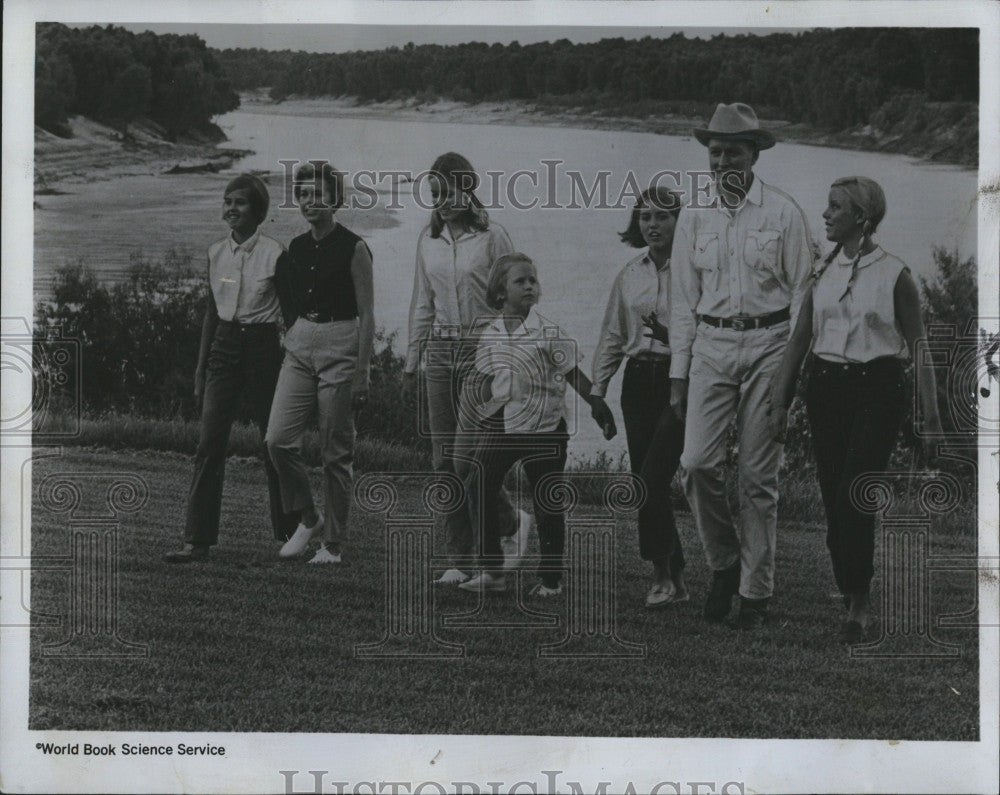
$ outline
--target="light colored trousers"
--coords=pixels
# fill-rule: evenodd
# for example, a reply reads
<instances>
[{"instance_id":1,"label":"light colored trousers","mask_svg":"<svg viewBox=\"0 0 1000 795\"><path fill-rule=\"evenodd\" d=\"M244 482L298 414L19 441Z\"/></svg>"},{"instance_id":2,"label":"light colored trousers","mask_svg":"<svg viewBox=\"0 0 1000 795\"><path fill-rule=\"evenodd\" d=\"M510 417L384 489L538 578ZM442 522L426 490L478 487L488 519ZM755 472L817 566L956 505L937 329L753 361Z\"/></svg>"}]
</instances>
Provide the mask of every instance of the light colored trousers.
<instances>
[{"instance_id":1,"label":"light colored trousers","mask_svg":"<svg viewBox=\"0 0 1000 795\"><path fill-rule=\"evenodd\" d=\"M268 452L279 477L283 508L288 512L314 507L307 471L301 452L301 441L315 406L317 415L324 481L324 522L323 539L333 552L341 550L348 534L348 515L352 497L353 463L355 431L352 403L352 387L358 359L358 324L356 319L315 324L300 317L284 337L285 353L273 400L266 439Z\"/></svg>"},{"instance_id":2,"label":"light colored trousers","mask_svg":"<svg viewBox=\"0 0 1000 795\"><path fill-rule=\"evenodd\" d=\"M473 366L476 347L475 341L443 340L429 340L425 347L424 377L426 388L428 431L431 439L433 467L437 471L455 474L463 483L467 483L483 420L473 407L477 402L470 393L472 379L465 378ZM475 530L479 523L473 520L473 501L467 499L464 507L444 517L448 554L454 567L467 569L477 566L476 554L480 541ZM517 530L515 511L507 491L501 485L495 504L499 506L501 535L508 536Z\"/></svg>"},{"instance_id":3,"label":"light colored trousers","mask_svg":"<svg viewBox=\"0 0 1000 795\"><path fill-rule=\"evenodd\" d=\"M683 485L711 568L718 572L741 562L740 595L752 599L771 597L773 591L778 489L778 473L783 447L770 435L767 422L771 383L790 335L787 321L768 328L742 331L721 329L700 322L692 348L684 449L681 459ZM725 467L729 427L735 416L737 429L740 533L736 530L727 497Z\"/></svg>"}]
</instances>

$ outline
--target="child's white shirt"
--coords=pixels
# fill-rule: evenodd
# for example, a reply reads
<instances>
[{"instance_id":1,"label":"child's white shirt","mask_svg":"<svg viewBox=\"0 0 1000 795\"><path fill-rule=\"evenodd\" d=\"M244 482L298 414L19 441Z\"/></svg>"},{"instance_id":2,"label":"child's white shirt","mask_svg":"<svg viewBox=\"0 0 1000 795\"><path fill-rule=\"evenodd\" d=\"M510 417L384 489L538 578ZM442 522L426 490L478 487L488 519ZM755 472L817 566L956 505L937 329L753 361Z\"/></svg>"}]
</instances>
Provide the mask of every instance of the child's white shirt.
<instances>
[{"instance_id":1,"label":"child's white shirt","mask_svg":"<svg viewBox=\"0 0 1000 795\"><path fill-rule=\"evenodd\" d=\"M533 305L526 317L512 332L508 332L502 315L495 318L482 332L476 358L476 368L481 374L493 376L490 402L482 409L490 417L503 407L505 433L535 433L555 430L566 415L566 377L582 360L575 343L557 324L541 315Z\"/></svg>"}]
</instances>

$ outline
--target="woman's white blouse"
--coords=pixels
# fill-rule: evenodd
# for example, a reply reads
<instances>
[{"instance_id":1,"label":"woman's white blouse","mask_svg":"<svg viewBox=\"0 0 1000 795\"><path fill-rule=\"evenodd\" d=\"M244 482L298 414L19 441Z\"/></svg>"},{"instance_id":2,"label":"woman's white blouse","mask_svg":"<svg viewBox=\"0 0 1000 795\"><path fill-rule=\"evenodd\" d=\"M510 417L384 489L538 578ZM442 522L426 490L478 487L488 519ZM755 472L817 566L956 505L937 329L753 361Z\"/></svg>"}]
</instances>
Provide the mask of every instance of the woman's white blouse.
<instances>
[{"instance_id":1,"label":"woman's white blouse","mask_svg":"<svg viewBox=\"0 0 1000 795\"><path fill-rule=\"evenodd\" d=\"M408 345L405 372L415 372L419 363L422 343L434 336L449 338L474 338L497 314L486 302L486 289L492 264L500 256L514 250L507 232L498 224L492 223L485 231L470 231L452 241L446 226L438 238L431 238L429 225L423 230L418 240L414 284L409 317Z\"/></svg>"},{"instance_id":2,"label":"woman's white blouse","mask_svg":"<svg viewBox=\"0 0 1000 795\"><path fill-rule=\"evenodd\" d=\"M852 281L852 260L840 256L822 270L815 282L813 296L813 353L826 360L843 363L862 363L886 356L906 358L908 353L904 336L895 313L894 290L900 273L908 267L899 259L877 246L874 250L860 259Z\"/></svg>"}]
</instances>

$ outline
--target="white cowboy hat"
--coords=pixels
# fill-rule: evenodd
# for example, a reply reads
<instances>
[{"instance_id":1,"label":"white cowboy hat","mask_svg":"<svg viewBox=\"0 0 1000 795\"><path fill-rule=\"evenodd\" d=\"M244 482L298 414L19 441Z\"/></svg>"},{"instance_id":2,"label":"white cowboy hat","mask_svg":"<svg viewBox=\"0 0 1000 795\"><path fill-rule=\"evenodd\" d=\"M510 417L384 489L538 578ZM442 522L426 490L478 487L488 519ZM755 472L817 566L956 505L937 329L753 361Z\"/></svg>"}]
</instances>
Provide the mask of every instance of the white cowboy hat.
<instances>
[{"instance_id":1,"label":"white cowboy hat","mask_svg":"<svg viewBox=\"0 0 1000 795\"><path fill-rule=\"evenodd\" d=\"M707 127L694 130L694 135L699 142L707 147L710 139L733 139L750 141L760 150L771 148L776 143L773 135L768 131L761 128L754 110L744 103L734 103L729 105L723 104L718 105Z\"/></svg>"}]
</instances>

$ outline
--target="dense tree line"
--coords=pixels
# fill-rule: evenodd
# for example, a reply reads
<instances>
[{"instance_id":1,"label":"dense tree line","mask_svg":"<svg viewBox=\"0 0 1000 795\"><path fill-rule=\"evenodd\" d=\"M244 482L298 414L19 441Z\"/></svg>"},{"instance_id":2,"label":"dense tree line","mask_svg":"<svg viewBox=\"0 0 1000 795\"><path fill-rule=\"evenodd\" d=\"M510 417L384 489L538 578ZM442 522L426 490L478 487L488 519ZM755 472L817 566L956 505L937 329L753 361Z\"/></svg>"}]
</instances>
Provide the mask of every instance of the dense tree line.
<instances>
[{"instance_id":1,"label":"dense tree line","mask_svg":"<svg viewBox=\"0 0 1000 795\"><path fill-rule=\"evenodd\" d=\"M106 122L126 133L130 122L141 116L149 118L163 126L172 139L181 134L206 128L213 116L239 107L239 98L215 54L195 35L157 35L147 31L138 35L117 26L72 28L58 23L38 23L36 30L35 123L57 134L66 134L67 115L80 114Z\"/></svg>"},{"instance_id":2,"label":"dense tree line","mask_svg":"<svg viewBox=\"0 0 1000 795\"><path fill-rule=\"evenodd\" d=\"M565 39L523 46L479 43L393 47L380 51L321 54L253 49L228 49L217 53L236 88L270 87L272 97L346 95L377 101L414 96L439 97L467 101L525 100L550 101L561 98L610 110L652 101L704 103L747 101L762 115L838 130L869 122L883 104L906 93L931 101L978 101L978 31L974 29L864 29L858 28L751 36L717 35L708 40L688 38L678 32L668 38L606 39L596 43L575 44Z\"/></svg>"}]
</instances>

